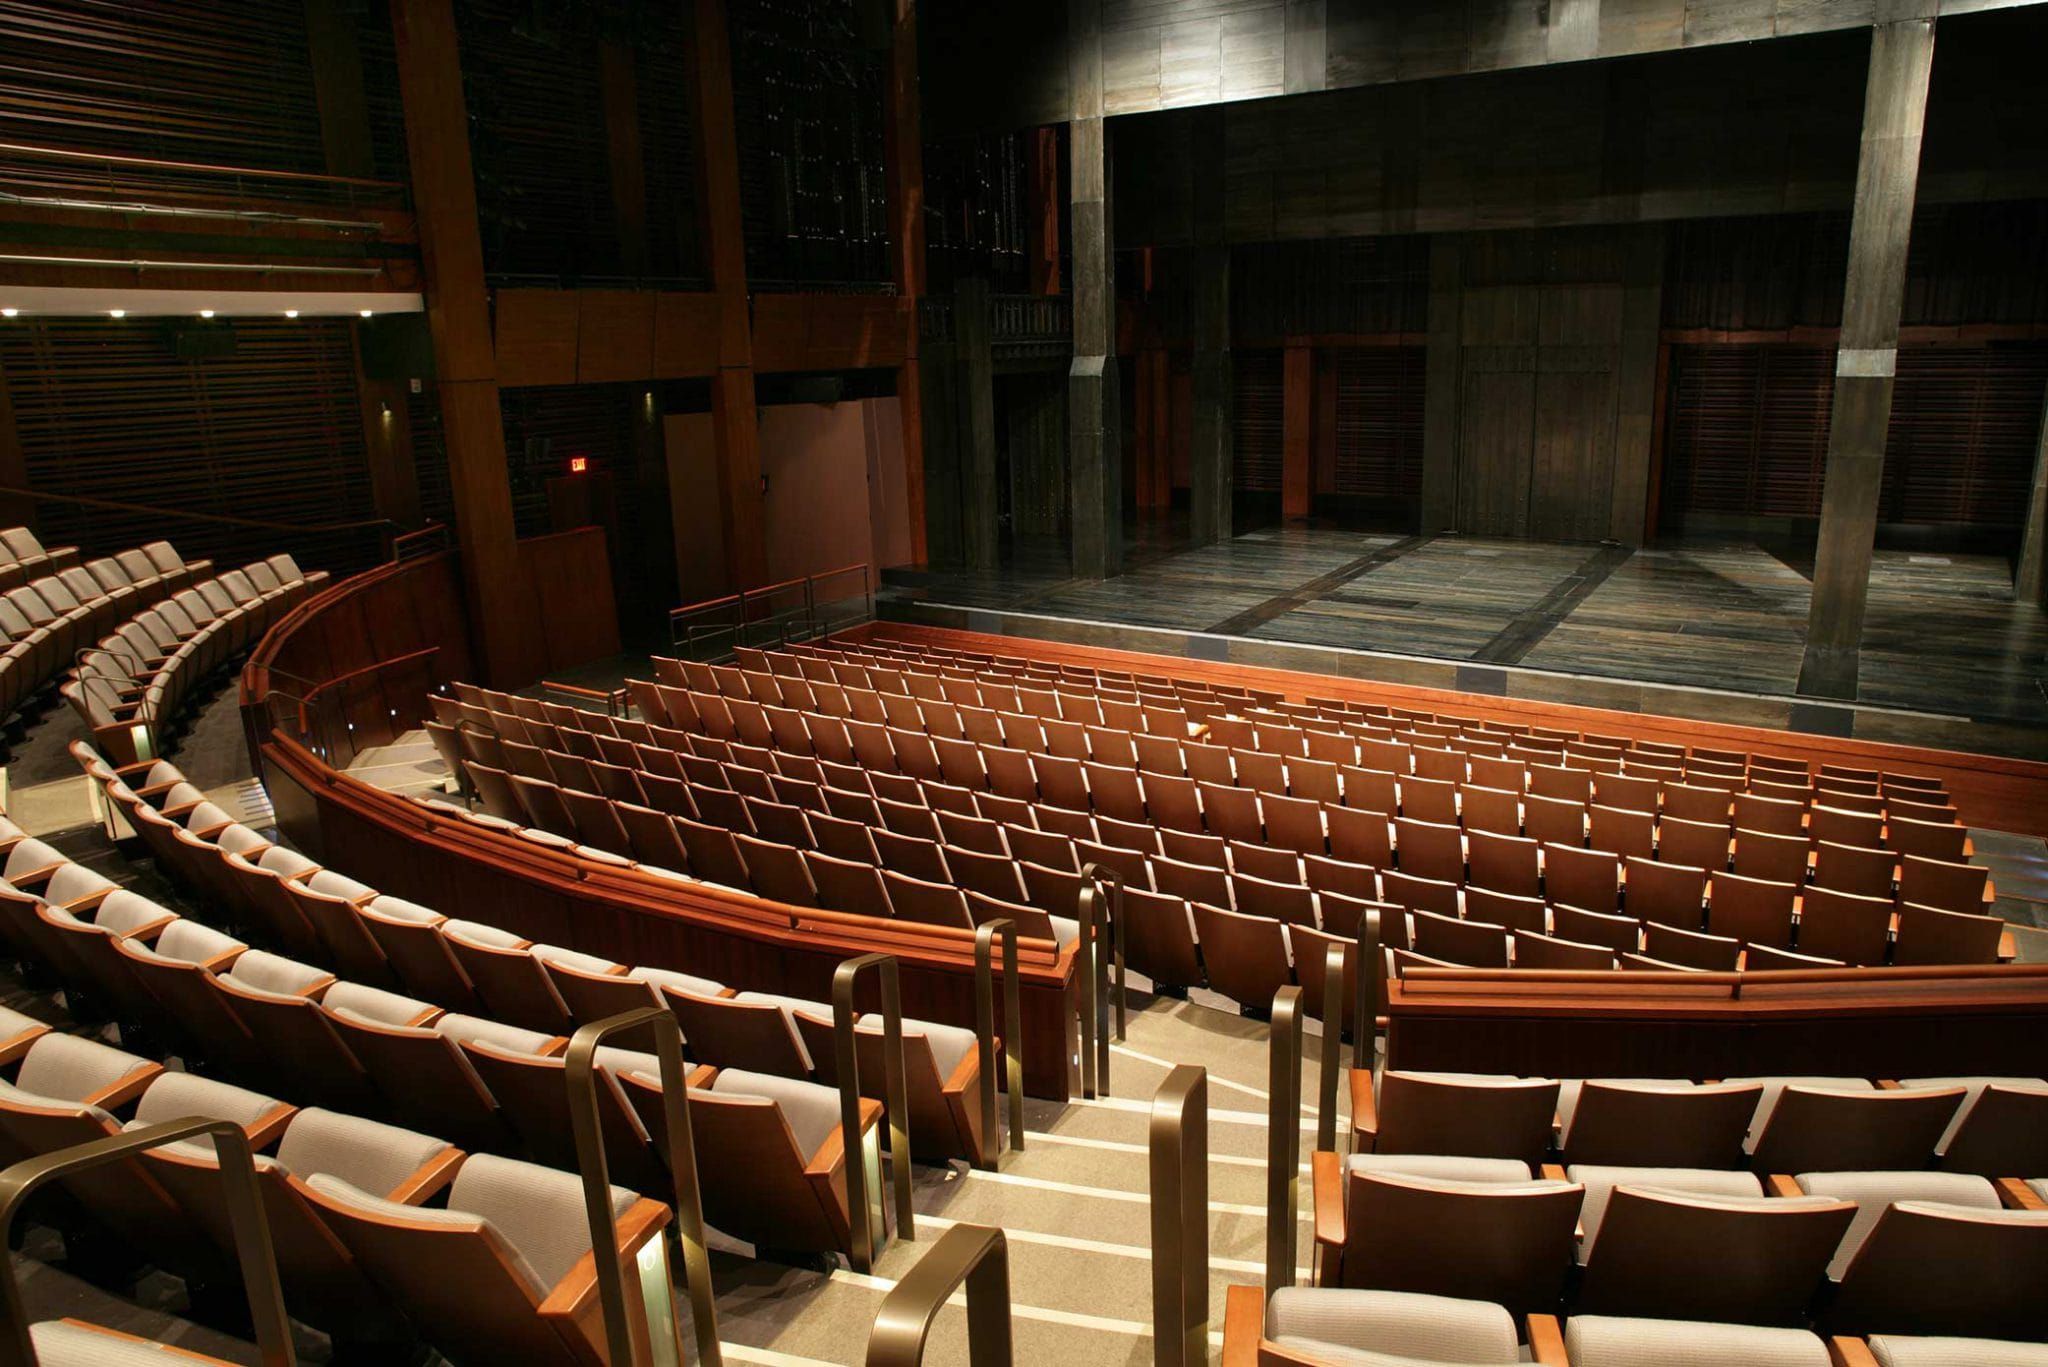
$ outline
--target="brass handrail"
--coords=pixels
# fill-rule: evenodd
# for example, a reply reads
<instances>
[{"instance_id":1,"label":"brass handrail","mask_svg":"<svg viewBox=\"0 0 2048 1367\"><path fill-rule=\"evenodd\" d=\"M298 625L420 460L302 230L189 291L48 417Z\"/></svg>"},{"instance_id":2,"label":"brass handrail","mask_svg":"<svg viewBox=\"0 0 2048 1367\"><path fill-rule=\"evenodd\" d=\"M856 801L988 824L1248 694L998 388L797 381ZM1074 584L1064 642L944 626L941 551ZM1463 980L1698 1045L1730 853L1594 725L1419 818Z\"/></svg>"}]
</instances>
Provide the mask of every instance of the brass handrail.
<instances>
[{"instance_id":1,"label":"brass handrail","mask_svg":"<svg viewBox=\"0 0 2048 1367\"><path fill-rule=\"evenodd\" d=\"M1205 1367L1208 1359L1209 1253L1207 1118L1207 1072L1198 1065L1176 1065L1153 1099L1149 1125L1152 1248L1154 1360L1158 1367Z\"/></svg>"},{"instance_id":2,"label":"brass handrail","mask_svg":"<svg viewBox=\"0 0 2048 1367\"><path fill-rule=\"evenodd\" d=\"M863 1153L858 1055L853 995L860 973L871 966L879 970L883 997L884 1093L890 1137L891 1174L896 1204L898 1238L915 1240L915 1222L911 1188L909 1122L903 1049L899 967L894 955L870 953L842 961L833 977L833 1021L835 1058L839 1085L852 1267L858 1273L870 1273L883 1240L873 1226Z\"/></svg>"},{"instance_id":3,"label":"brass handrail","mask_svg":"<svg viewBox=\"0 0 2048 1367\"><path fill-rule=\"evenodd\" d=\"M232 1122L191 1117L157 1124L23 1160L0 1172L0 1247L10 1246L13 1223L29 1198L42 1186L66 1175L104 1165L159 1146L197 1137L212 1136L224 1187L224 1199L254 1328L261 1367L293 1367L297 1362L285 1309L267 1216L253 1165L252 1147L244 1130ZM0 1367L36 1367L38 1360L11 1261L0 1283Z\"/></svg>"},{"instance_id":4,"label":"brass handrail","mask_svg":"<svg viewBox=\"0 0 2048 1367\"><path fill-rule=\"evenodd\" d=\"M1013 1362L1007 1244L1002 1229L962 1223L948 1230L884 1298L872 1329L865 1358L866 1367L920 1367L931 1324L960 1284L965 1281L970 1367L1010 1367Z\"/></svg>"},{"instance_id":5,"label":"brass handrail","mask_svg":"<svg viewBox=\"0 0 2048 1367\"><path fill-rule=\"evenodd\" d=\"M1277 990L1272 1004L1269 1052L1269 1125L1266 1226L1266 1286L1268 1293L1293 1285L1299 1204L1300 1104L1303 1029L1300 986L1288 985Z\"/></svg>"},{"instance_id":6,"label":"brass handrail","mask_svg":"<svg viewBox=\"0 0 2048 1367\"><path fill-rule=\"evenodd\" d=\"M1321 1017L1322 1037L1319 1060L1317 1100L1317 1150L1336 1152L1337 1087L1345 1017L1345 985L1344 962L1349 946L1331 945L1325 951L1323 1012ZM1364 1035L1354 1035L1354 1066Z\"/></svg>"},{"instance_id":7,"label":"brass handrail","mask_svg":"<svg viewBox=\"0 0 2048 1367\"><path fill-rule=\"evenodd\" d=\"M1110 1086L1110 960L1113 952L1115 964L1117 1038L1125 1038L1125 999L1127 987L1120 928L1123 887L1121 875L1110 867L1092 862L1082 869L1084 884L1077 899L1080 959L1078 964L1081 996L1081 1067L1083 1096L1090 1099L1107 1094Z\"/></svg>"},{"instance_id":8,"label":"brass handrail","mask_svg":"<svg viewBox=\"0 0 2048 1367\"><path fill-rule=\"evenodd\" d=\"M1383 960L1380 938L1380 912L1368 909L1360 914L1356 943L1357 963L1355 999L1353 1013L1353 1039L1352 1068L1375 1072L1378 1065L1378 1020L1381 1007Z\"/></svg>"},{"instance_id":9,"label":"brass handrail","mask_svg":"<svg viewBox=\"0 0 2048 1367\"><path fill-rule=\"evenodd\" d=\"M653 1029L659 1066L668 1164L674 1187L677 1238L681 1246L699 1361L712 1367L722 1364L703 1210L687 1096L680 1027L670 1011L648 1005L581 1026L571 1038L565 1057L566 1084L610 1361L620 1367L635 1361L626 1290L627 1272L620 1257L598 1098L597 1050L604 1039L645 1025ZM667 1318L676 1363L685 1361L672 1299Z\"/></svg>"},{"instance_id":10,"label":"brass handrail","mask_svg":"<svg viewBox=\"0 0 2048 1367\"><path fill-rule=\"evenodd\" d=\"M1004 942L1004 1032L1002 1036L1006 1073L1010 1150L1023 1151L1025 1144L1018 937L1015 922L1008 918L993 918L978 925L976 932L976 1016L981 1082L982 1150L992 1155L1002 1151L1001 1133L997 1127L997 1095L994 1021L995 1013L992 955L995 936L1000 932ZM998 1163L993 1155L982 1165L992 1170Z\"/></svg>"}]
</instances>

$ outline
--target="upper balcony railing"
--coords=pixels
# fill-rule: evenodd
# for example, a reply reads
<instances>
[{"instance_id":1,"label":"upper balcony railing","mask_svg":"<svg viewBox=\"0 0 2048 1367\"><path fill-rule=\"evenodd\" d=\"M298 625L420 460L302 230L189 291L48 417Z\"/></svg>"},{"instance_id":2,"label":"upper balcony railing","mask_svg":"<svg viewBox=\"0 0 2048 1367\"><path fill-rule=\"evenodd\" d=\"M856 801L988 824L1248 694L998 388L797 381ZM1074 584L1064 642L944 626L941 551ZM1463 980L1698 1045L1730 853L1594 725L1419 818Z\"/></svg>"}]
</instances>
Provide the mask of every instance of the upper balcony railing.
<instances>
[{"instance_id":1,"label":"upper balcony railing","mask_svg":"<svg viewBox=\"0 0 2048 1367\"><path fill-rule=\"evenodd\" d=\"M241 167L83 151L17 143L0 143L0 203L56 210L93 210L172 217L223 218L249 222L288 223L336 230L383 231L395 215L409 214L408 188L400 182L264 168Z\"/></svg>"}]
</instances>

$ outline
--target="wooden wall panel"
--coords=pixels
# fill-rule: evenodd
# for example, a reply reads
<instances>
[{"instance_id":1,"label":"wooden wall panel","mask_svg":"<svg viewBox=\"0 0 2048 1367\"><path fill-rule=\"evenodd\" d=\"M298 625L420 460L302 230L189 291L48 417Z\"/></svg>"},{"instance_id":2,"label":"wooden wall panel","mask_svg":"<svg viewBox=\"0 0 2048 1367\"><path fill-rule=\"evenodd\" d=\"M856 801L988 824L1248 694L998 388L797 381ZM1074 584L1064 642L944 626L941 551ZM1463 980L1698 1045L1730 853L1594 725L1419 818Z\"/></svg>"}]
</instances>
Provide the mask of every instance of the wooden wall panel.
<instances>
[{"instance_id":1,"label":"wooden wall panel","mask_svg":"<svg viewBox=\"0 0 2048 1367\"><path fill-rule=\"evenodd\" d=\"M571 290L501 289L495 293L494 336L501 387L574 383L577 377L579 295Z\"/></svg>"},{"instance_id":2,"label":"wooden wall panel","mask_svg":"<svg viewBox=\"0 0 2048 1367\"><path fill-rule=\"evenodd\" d=\"M655 300L653 294L643 291L587 290L578 292L577 379L580 384L649 379L653 375Z\"/></svg>"},{"instance_id":3,"label":"wooden wall panel","mask_svg":"<svg viewBox=\"0 0 2048 1367\"><path fill-rule=\"evenodd\" d=\"M1529 516L1528 496L1535 399L1534 372L1525 368L1488 371L1468 367L1463 376L1459 455L1460 482L1458 530L1477 535L1526 535Z\"/></svg>"},{"instance_id":4,"label":"wooden wall panel","mask_svg":"<svg viewBox=\"0 0 2048 1367\"><path fill-rule=\"evenodd\" d=\"M896 366L913 353L911 329L918 324L909 303L892 295L833 295L759 294L752 299L754 364L757 372L845 369Z\"/></svg>"}]
</instances>

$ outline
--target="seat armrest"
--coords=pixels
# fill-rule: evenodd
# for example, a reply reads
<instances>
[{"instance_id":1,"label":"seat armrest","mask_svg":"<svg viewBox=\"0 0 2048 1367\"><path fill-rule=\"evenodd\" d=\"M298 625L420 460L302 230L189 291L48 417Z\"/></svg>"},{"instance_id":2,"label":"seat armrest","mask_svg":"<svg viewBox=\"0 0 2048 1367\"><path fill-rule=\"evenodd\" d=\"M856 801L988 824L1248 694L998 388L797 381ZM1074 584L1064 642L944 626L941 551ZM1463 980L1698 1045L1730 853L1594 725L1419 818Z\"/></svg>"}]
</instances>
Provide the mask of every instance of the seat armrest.
<instances>
[{"instance_id":1,"label":"seat armrest","mask_svg":"<svg viewBox=\"0 0 2048 1367\"><path fill-rule=\"evenodd\" d=\"M586 1252L546 1297L536 1311L543 1318L565 1318L578 1322L593 1343L603 1343L605 1334L597 1285L594 1253ZM659 1238L671 1215L667 1206L643 1196L616 1219L618 1254L625 1265L628 1299L637 1299L638 1279L633 1269L641 1247Z\"/></svg>"},{"instance_id":2,"label":"seat armrest","mask_svg":"<svg viewBox=\"0 0 2048 1367\"><path fill-rule=\"evenodd\" d=\"M1377 1116L1373 1085L1373 1072L1369 1069L1352 1069L1350 1075L1351 1122L1354 1152L1372 1152L1377 1133Z\"/></svg>"},{"instance_id":3,"label":"seat armrest","mask_svg":"<svg viewBox=\"0 0 2048 1367\"><path fill-rule=\"evenodd\" d=\"M85 1102L109 1111L118 1111L137 1101L145 1090L166 1072L161 1065L153 1064L136 1071L83 1098Z\"/></svg>"},{"instance_id":4,"label":"seat armrest","mask_svg":"<svg viewBox=\"0 0 2048 1367\"><path fill-rule=\"evenodd\" d=\"M1312 1194L1318 1285L1337 1285L1346 1238L1344 1176L1343 1157L1335 1152L1318 1150L1312 1156Z\"/></svg>"},{"instance_id":5,"label":"seat armrest","mask_svg":"<svg viewBox=\"0 0 2048 1367\"><path fill-rule=\"evenodd\" d=\"M1527 1320L1528 1340L1532 1360L1547 1367L1569 1367L1569 1360L1565 1348L1562 1323L1557 1316L1531 1314Z\"/></svg>"},{"instance_id":6,"label":"seat armrest","mask_svg":"<svg viewBox=\"0 0 2048 1367\"><path fill-rule=\"evenodd\" d=\"M253 1150L261 1151L269 1148L279 1140L290 1123L299 1113L299 1107L286 1103L281 1103L246 1127L250 1144Z\"/></svg>"},{"instance_id":7,"label":"seat armrest","mask_svg":"<svg viewBox=\"0 0 2048 1367\"><path fill-rule=\"evenodd\" d=\"M1995 1181L1994 1185L2004 1206L2010 1210L2048 1211L2048 1204L2028 1186L2024 1178L2002 1178Z\"/></svg>"},{"instance_id":8,"label":"seat armrest","mask_svg":"<svg viewBox=\"0 0 2048 1367\"><path fill-rule=\"evenodd\" d=\"M1788 1174L1770 1174L1764 1177L1764 1185L1768 1196L1779 1198L1797 1198L1806 1194L1799 1186L1794 1177Z\"/></svg>"},{"instance_id":9,"label":"seat armrest","mask_svg":"<svg viewBox=\"0 0 2048 1367\"><path fill-rule=\"evenodd\" d=\"M1830 1361L1833 1367L1878 1367L1876 1358L1864 1339L1838 1336L1828 1339L1828 1349Z\"/></svg>"},{"instance_id":10,"label":"seat armrest","mask_svg":"<svg viewBox=\"0 0 2048 1367\"><path fill-rule=\"evenodd\" d=\"M1220 1367L1259 1367L1259 1343L1262 1337L1265 1314L1265 1294L1263 1288L1253 1285L1232 1284L1226 1288L1226 1304Z\"/></svg>"},{"instance_id":11,"label":"seat armrest","mask_svg":"<svg viewBox=\"0 0 2048 1367\"><path fill-rule=\"evenodd\" d=\"M401 1181L385 1198L408 1205L423 1205L451 1183L466 1154L452 1145L432 1156L417 1170Z\"/></svg>"}]
</instances>

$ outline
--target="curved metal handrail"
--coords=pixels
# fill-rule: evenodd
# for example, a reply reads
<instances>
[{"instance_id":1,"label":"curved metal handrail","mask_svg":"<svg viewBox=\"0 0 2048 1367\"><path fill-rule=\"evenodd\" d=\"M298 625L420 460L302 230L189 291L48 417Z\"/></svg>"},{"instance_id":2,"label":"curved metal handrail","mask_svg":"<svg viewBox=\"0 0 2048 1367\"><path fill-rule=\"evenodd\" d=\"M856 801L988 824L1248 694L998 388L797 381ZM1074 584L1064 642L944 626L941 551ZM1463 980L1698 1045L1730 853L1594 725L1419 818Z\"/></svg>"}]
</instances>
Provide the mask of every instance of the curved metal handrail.
<instances>
[{"instance_id":1,"label":"curved metal handrail","mask_svg":"<svg viewBox=\"0 0 2048 1367\"><path fill-rule=\"evenodd\" d=\"M994 917L976 927L976 1018L981 1082L982 1144L984 1151L999 1152L1002 1146L997 1125L995 1014L992 956L994 939L1000 931L1004 941L1004 1032L1002 1036L1008 1097L1009 1149L1023 1151L1025 1142L1020 984L1018 968L1018 933L1014 920ZM998 1163L992 1157L984 1165L992 1170Z\"/></svg>"},{"instance_id":2,"label":"curved metal handrail","mask_svg":"<svg viewBox=\"0 0 2048 1367\"><path fill-rule=\"evenodd\" d=\"M954 1291L965 1281L970 1367L1010 1367L1013 1362L1007 1244L1002 1229L962 1223L947 1231L885 1297L872 1329L865 1358L866 1367L920 1367L931 1325Z\"/></svg>"},{"instance_id":3,"label":"curved metal handrail","mask_svg":"<svg viewBox=\"0 0 2048 1367\"><path fill-rule=\"evenodd\" d=\"M1269 1050L1269 1137L1267 1163L1266 1286L1268 1293L1293 1284L1299 1203L1301 1065L1303 1045L1300 986L1288 985L1277 990L1272 1005Z\"/></svg>"},{"instance_id":4,"label":"curved metal handrail","mask_svg":"<svg viewBox=\"0 0 2048 1367\"><path fill-rule=\"evenodd\" d=\"M1080 946L1082 1092L1089 1099L1109 1093L1111 1048L1109 1038L1112 954L1115 968L1115 1019L1117 1039L1125 1039L1127 984L1122 935L1123 879L1114 868L1092 862L1082 868L1084 884L1077 899Z\"/></svg>"},{"instance_id":5,"label":"curved metal handrail","mask_svg":"<svg viewBox=\"0 0 2048 1367\"><path fill-rule=\"evenodd\" d=\"M897 1236L905 1240L915 1239L915 1216L911 1190L909 1120L903 1049L899 965L892 954L870 953L840 962L833 979L833 1022L835 1059L839 1085L852 1266L855 1272L868 1273L883 1242L873 1225L863 1153L859 1067L853 996L860 974L870 966L879 970L883 996L884 1093L890 1136L891 1174L896 1204Z\"/></svg>"},{"instance_id":6,"label":"curved metal handrail","mask_svg":"<svg viewBox=\"0 0 2048 1367\"><path fill-rule=\"evenodd\" d=\"M1323 1012L1321 1018L1322 1038L1319 1057L1317 1102L1317 1151L1336 1151L1336 1106L1340 1056L1342 1052L1346 994L1344 964L1350 946L1330 945L1325 952ZM1354 1067L1361 1043L1367 1037L1354 1034ZM1362 972L1363 954L1360 950L1358 959Z\"/></svg>"},{"instance_id":7,"label":"curved metal handrail","mask_svg":"<svg viewBox=\"0 0 2048 1367\"><path fill-rule=\"evenodd\" d=\"M200 1137L212 1137L224 1186L224 1197L243 1284L246 1291L262 1367L293 1367L297 1362L283 1300L271 1234L253 1163L253 1150L246 1132L233 1122L195 1117L161 1123L27 1159L0 1172L0 1247L9 1246L13 1223L30 1197L43 1186L66 1175L102 1166L162 1145ZM39 1360L30 1335L30 1328L11 1261L0 1285L0 1367L35 1367Z\"/></svg>"},{"instance_id":8,"label":"curved metal handrail","mask_svg":"<svg viewBox=\"0 0 2048 1367\"><path fill-rule=\"evenodd\" d=\"M722 1363L701 1196L687 1096L680 1027L671 1012L649 1005L580 1027L571 1038L564 1059L571 1118L610 1360L622 1367L634 1361L624 1265L618 1254L617 1235L597 1093L597 1050L605 1038L644 1026L653 1028L659 1065L668 1165L674 1184L678 1240L681 1244L699 1361L714 1366ZM674 1361L683 1362L679 1325L672 1312L666 1317L673 1338Z\"/></svg>"},{"instance_id":9,"label":"curved metal handrail","mask_svg":"<svg viewBox=\"0 0 2048 1367\"><path fill-rule=\"evenodd\" d=\"M1206 1367L1208 1356L1209 1278L1209 1239L1206 1068L1184 1064L1174 1068L1153 1098L1148 1129L1151 1203L1154 1361L1162 1367Z\"/></svg>"}]
</instances>

